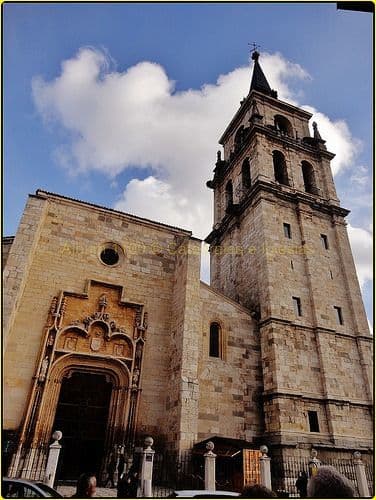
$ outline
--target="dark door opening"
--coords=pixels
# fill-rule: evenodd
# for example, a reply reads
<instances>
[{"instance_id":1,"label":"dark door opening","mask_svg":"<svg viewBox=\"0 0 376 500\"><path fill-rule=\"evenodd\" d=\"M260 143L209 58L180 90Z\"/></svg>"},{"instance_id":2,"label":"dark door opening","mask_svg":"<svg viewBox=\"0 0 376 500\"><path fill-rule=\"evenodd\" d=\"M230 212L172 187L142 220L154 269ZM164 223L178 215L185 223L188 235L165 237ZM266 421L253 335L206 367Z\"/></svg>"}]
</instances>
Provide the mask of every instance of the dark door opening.
<instances>
[{"instance_id":1,"label":"dark door opening","mask_svg":"<svg viewBox=\"0 0 376 500\"><path fill-rule=\"evenodd\" d=\"M87 373L83 372L75 372L68 378L63 378L53 429L62 431L63 435L61 442L62 446L58 478L66 480L75 479L83 472L94 472L98 478L104 454L104 446L112 387L111 382L107 382L105 375Z\"/></svg>"}]
</instances>

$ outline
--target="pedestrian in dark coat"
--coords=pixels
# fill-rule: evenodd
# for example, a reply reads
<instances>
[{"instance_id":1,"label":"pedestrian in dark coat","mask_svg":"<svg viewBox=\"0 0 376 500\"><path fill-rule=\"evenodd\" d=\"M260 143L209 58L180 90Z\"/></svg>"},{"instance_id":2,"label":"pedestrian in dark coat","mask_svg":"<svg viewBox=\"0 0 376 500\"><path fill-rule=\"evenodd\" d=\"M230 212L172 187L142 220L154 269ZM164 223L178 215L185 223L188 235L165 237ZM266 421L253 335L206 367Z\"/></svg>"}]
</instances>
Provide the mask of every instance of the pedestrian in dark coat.
<instances>
[{"instance_id":1,"label":"pedestrian in dark coat","mask_svg":"<svg viewBox=\"0 0 376 500\"><path fill-rule=\"evenodd\" d=\"M118 481L117 492L117 498L136 498L137 494L139 479L138 467L132 465L127 474L123 475L123 477Z\"/></svg>"},{"instance_id":2,"label":"pedestrian in dark coat","mask_svg":"<svg viewBox=\"0 0 376 500\"><path fill-rule=\"evenodd\" d=\"M308 479L307 475L305 471L300 471L297 480L295 484L300 496L300 498L307 498L307 489Z\"/></svg>"},{"instance_id":3,"label":"pedestrian in dark coat","mask_svg":"<svg viewBox=\"0 0 376 500\"><path fill-rule=\"evenodd\" d=\"M105 485L104 484L105 488L110 481L110 488L114 488L115 487L114 478L114 474L116 470L116 460L113 454L110 455L110 460L107 466L107 474L108 474Z\"/></svg>"}]
</instances>

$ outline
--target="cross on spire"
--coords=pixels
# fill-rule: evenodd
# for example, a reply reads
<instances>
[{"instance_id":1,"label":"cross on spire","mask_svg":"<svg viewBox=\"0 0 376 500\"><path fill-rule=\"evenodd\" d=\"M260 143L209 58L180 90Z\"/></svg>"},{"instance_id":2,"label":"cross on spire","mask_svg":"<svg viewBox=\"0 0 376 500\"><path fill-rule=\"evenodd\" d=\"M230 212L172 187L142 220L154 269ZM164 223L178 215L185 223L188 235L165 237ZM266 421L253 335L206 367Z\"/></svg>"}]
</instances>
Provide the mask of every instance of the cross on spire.
<instances>
[{"instance_id":1,"label":"cross on spire","mask_svg":"<svg viewBox=\"0 0 376 500\"><path fill-rule=\"evenodd\" d=\"M258 48L259 50L261 47L261 46L256 44L256 42L251 43L253 44L249 43L248 44L250 47L252 44L253 48L252 52L256 52Z\"/></svg>"}]
</instances>

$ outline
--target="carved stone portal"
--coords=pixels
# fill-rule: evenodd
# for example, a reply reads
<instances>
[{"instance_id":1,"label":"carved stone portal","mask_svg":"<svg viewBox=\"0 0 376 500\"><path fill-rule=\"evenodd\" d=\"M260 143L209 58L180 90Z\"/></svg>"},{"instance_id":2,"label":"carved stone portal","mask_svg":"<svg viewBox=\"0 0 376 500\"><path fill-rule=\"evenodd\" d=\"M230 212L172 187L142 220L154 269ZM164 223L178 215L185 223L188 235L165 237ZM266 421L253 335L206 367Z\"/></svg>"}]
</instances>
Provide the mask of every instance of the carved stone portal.
<instances>
[{"instance_id":1,"label":"carved stone portal","mask_svg":"<svg viewBox=\"0 0 376 500\"><path fill-rule=\"evenodd\" d=\"M60 297L54 297L48 315L43 342L30 399L21 432L18 449L13 459L12 474L16 475L25 469L24 464L33 449L41 444L48 444L51 436L62 380L74 371L107 375L112 384L112 390L106 434L103 468L107 460L107 456L117 445L129 448L133 446L136 431L138 402L141 390L143 349L146 338L147 318L143 305L124 300L122 287L92 281L88 281L85 293L61 292Z\"/></svg>"}]
</instances>

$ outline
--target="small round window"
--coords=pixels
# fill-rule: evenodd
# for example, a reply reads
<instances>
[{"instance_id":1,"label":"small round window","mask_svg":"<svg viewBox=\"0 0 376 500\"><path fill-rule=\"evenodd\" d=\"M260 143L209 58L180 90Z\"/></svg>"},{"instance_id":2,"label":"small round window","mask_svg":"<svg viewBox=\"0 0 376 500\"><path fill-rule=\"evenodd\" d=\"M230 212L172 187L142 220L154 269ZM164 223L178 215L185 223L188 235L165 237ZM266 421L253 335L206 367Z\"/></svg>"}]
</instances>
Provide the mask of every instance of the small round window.
<instances>
[{"instance_id":1,"label":"small round window","mask_svg":"<svg viewBox=\"0 0 376 500\"><path fill-rule=\"evenodd\" d=\"M114 243L105 243L100 250L99 256L102 263L108 266L113 266L118 265L120 261L123 254L122 248L118 244Z\"/></svg>"}]
</instances>

